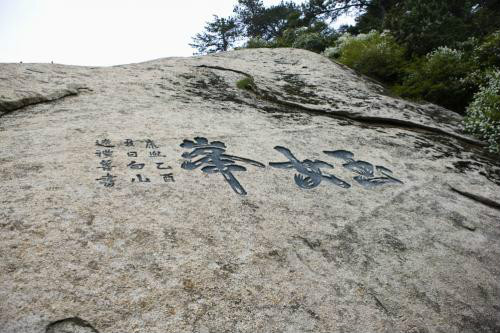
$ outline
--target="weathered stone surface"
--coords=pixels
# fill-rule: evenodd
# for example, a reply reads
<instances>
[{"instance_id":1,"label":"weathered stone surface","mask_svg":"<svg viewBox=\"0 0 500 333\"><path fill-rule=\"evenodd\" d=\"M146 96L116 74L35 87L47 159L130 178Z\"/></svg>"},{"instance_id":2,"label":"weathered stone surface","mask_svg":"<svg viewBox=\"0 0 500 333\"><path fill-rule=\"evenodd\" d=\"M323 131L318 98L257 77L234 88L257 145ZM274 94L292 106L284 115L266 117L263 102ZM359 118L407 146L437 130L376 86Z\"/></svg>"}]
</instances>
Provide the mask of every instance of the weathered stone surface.
<instances>
[{"instance_id":1,"label":"weathered stone surface","mask_svg":"<svg viewBox=\"0 0 500 333\"><path fill-rule=\"evenodd\" d=\"M382 87L312 52L287 49L260 49L236 51L203 57L161 59L144 63L102 68L33 64L0 64L0 205L0 332L472 332L500 332L500 190L499 157L487 155L480 144L460 131L460 116L433 105L419 105L388 96ZM264 163L264 168L239 161L248 170L232 172L248 195L237 195L221 175L181 168L184 154L193 150L179 144L198 137L226 143L227 153ZM352 185L344 189L326 178L314 189L299 188L293 180L298 171L268 165L288 160L275 146L287 148L300 160L320 160L334 165L334 169L322 168L323 175L332 174ZM322 152L348 149L358 159L393 170L392 176L403 182L366 188L352 178L367 164L354 164ZM108 138L114 143L112 161L115 186L106 188L96 180L106 173L100 167L95 142ZM164 157L149 157L145 139L153 139ZM138 157L129 157L125 139L134 139ZM236 81L251 77L253 81L248 90L236 89ZM176 182L164 182L159 172L172 172ZM140 170L126 167L133 160L147 164ZM173 167L166 171L156 169L156 160ZM297 182L312 187L313 181L298 175ZM149 176L151 183L139 183L136 173ZM382 177L384 169L374 171Z\"/></svg>"}]
</instances>

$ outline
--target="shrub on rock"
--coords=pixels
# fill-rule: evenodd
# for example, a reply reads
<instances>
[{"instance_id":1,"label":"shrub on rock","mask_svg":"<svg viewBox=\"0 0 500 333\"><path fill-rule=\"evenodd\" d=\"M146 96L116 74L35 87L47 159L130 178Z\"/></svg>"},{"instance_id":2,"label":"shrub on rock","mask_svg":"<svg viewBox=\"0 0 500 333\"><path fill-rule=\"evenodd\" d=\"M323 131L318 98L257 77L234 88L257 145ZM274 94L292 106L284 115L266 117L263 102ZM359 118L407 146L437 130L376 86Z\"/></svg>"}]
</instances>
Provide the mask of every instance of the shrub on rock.
<instances>
[{"instance_id":1,"label":"shrub on rock","mask_svg":"<svg viewBox=\"0 0 500 333\"><path fill-rule=\"evenodd\" d=\"M500 67L500 30L499 30L485 37L483 41L478 45L474 48L473 52L474 60L483 67L489 67L493 66Z\"/></svg>"},{"instance_id":2,"label":"shrub on rock","mask_svg":"<svg viewBox=\"0 0 500 333\"><path fill-rule=\"evenodd\" d=\"M298 35L292 45L295 48L305 49L310 51L317 52L322 52L326 47L326 41L324 37L320 33L316 32L309 32L305 33L299 34Z\"/></svg>"},{"instance_id":3,"label":"shrub on rock","mask_svg":"<svg viewBox=\"0 0 500 333\"><path fill-rule=\"evenodd\" d=\"M262 38L256 37L254 38L250 38L245 45L244 48L267 48L274 47L274 44Z\"/></svg>"},{"instance_id":4,"label":"shrub on rock","mask_svg":"<svg viewBox=\"0 0 500 333\"><path fill-rule=\"evenodd\" d=\"M463 80L473 71L473 67L463 51L444 47L440 47L421 58L413 60L406 70L406 76L403 81L402 85L395 88L396 92L402 96L417 100L422 99L445 107L460 113L465 112L465 107L470 101L474 92L473 88Z\"/></svg>"},{"instance_id":5,"label":"shrub on rock","mask_svg":"<svg viewBox=\"0 0 500 333\"><path fill-rule=\"evenodd\" d=\"M400 75L405 63L404 57L405 49L397 43L392 35L387 32L383 32L371 31L370 33L353 36L349 34L345 34L338 39L333 48L329 48L325 51L325 55L333 58L337 58L338 61L356 70L361 73L388 83L396 82Z\"/></svg>"},{"instance_id":6,"label":"shrub on rock","mask_svg":"<svg viewBox=\"0 0 500 333\"><path fill-rule=\"evenodd\" d=\"M467 109L465 121L465 127L466 131L488 142L488 147L491 152L500 153L500 70L496 70L488 75L488 83L480 88L478 92L475 94L472 102Z\"/></svg>"}]
</instances>

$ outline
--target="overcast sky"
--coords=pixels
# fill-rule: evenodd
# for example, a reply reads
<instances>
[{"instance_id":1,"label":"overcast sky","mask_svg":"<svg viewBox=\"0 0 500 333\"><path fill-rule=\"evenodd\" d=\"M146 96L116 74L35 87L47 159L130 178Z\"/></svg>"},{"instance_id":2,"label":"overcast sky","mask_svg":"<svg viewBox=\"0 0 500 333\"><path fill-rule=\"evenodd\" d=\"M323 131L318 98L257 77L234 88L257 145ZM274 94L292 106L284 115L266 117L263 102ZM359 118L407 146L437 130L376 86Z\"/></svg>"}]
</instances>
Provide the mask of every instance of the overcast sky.
<instances>
[{"instance_id":1,"label":"overcast sky","mask_svg":"<svg viewBox=\"0 0 500 333\"><path fill-rule=\"evenodd\" d=\"M173 56L191 56L194 50L188 45L195 34L202 31L206 22L212 20L212 15L230 16L237 0L183 0L179 1L167 0L0 0L0 62L50 62L79 65L105 66L138 62ZM263 0L266 5L277 4L281 0Z\"/></svg>"}]
</instances>

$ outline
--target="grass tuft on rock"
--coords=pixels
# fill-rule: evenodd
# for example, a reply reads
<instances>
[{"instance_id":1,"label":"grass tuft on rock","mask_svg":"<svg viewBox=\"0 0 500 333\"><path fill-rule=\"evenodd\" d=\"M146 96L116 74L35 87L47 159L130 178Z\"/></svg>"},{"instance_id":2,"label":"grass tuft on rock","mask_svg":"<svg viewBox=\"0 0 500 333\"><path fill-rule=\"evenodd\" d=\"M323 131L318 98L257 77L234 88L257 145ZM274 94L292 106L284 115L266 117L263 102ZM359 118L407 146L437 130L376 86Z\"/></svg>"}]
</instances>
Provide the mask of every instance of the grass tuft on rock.
<instances>
[{"instance_id":1,"label":"grass tuft on rock","mask_svg":"<svg viewBox=\"0 0 500 333\"><path fill-rule=\"evenodd\" d=\"M246 77L238 81L237 82L236 84L237 88L245 90L254 90L255 86L255 83L252 77Z\"/></svg>"}]
</instances>

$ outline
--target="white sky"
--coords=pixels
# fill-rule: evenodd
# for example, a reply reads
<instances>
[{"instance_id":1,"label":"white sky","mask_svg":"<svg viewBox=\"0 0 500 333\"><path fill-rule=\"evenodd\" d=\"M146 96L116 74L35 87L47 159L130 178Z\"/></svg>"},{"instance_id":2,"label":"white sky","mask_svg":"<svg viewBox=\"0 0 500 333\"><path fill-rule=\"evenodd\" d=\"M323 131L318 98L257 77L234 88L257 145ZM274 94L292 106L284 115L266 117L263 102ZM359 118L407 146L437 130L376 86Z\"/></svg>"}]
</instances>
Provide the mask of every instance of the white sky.
<instances>
[{"instance_id":1,"label":"white sky","mask_svg":"<svg viewBox=\"0 0 500 333\"><path fill-rule=\"evenodd\" d=\"M202 31L206 22L212 20L212 15L230 16L237 0L183 0L179 1L167 0L0 0L0 62L50 62L75 65L104 66L140 62L164 57L193 55L194 50L188 44L192 42L191 37ZM264 0L265 5L277 4L281 0ZM352 22L352 18L343 18L343 22Z\"/></svg>"}]
</instances>

